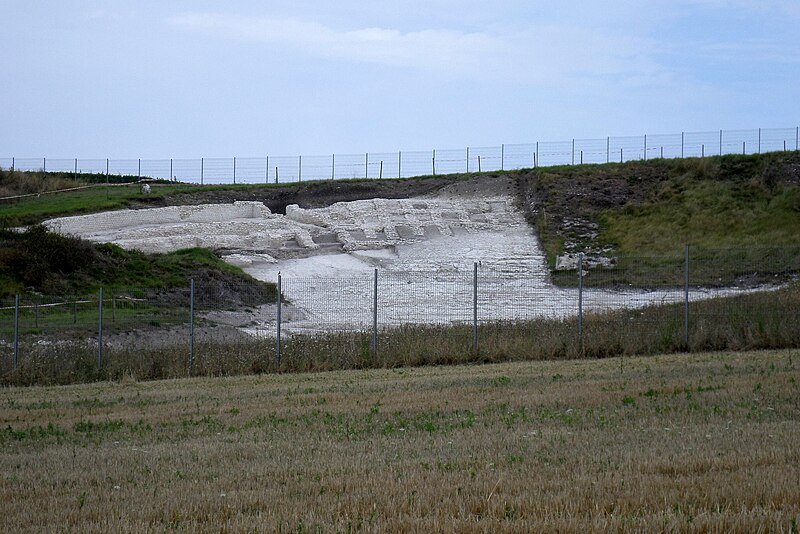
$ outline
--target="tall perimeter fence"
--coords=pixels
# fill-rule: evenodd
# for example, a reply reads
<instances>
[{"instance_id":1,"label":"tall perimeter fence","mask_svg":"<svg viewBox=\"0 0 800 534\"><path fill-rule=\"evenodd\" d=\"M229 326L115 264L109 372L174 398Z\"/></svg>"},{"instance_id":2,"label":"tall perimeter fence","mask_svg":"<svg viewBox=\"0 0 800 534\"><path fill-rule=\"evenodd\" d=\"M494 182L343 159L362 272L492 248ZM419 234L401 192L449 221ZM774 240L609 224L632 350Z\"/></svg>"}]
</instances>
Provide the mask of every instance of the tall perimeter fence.
<instances>
[{"instance_id":1,"label":"tall perimeter fence","mask_svg":"<svg viewBox=\"0 0 800 534\"><path fill-rule=\"evenodd\" d=\"M523 268L481 263L447 271L415 272L377 269L339 278L279 276L271 297L230 294L216 285L190 281L183 289L104 289L92 294L70 297L20 296L0 301L0 336L2 380L6 383L64 382L101 378L120 378L130 374L138 378L273 371L376 367L456 362L597 357L689 350L800 347L800 245L796 247L711 250L688 249L673 255L622 257L614 269L577 269L560 277L557 287L547 275Z\"/></svg>"},{"instance_id":2,"label":"tall perimeter fence","mask_svg":"<svg viewBox=\"0 0 800 534\"><path fill-rule=\"evenodd\" d=\"M505 170L585 163L603 163L660 158L699 157L728 154L751 154L764 152L800 150L800 127L653 134L559 141L545 141L523 144L502 144L498 146L451 149L435 149L428 151L367 152L362 154L338 154L307 156L278 156L180 159L139 159L16 157L0 157L0 168L27 171L46 171L79 174L101 174L172 180L189 183L208 184L239 184L284 183L314 180L401 178L426 175Z\"/></svg>"}]
</instances>

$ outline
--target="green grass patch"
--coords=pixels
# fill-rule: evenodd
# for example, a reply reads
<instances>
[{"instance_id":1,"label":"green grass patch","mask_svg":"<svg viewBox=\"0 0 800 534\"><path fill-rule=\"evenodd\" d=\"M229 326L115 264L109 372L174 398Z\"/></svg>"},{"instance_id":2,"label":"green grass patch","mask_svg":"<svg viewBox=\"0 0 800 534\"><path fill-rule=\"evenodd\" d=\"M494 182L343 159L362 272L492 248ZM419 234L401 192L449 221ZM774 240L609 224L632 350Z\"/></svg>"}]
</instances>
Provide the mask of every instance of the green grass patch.
<instances>
[{"instance_id":1,"label":"green grass patch","mask_svg":"<svg viewBox=\"0 0 800 534\"><path fill-rule=\"evenodd\" d=\"M257 281L238 268L225 262L208 249L192 248L164 254L147 254L134 250L129 251L112 244L96 244L48 231L44 226L35 225L23 232L0 231L0 298L19 293L33 292L57 296L93 293L102 288L143 288L166 289L187 288L191 278L196 278L208 291L224 286L251 299L263 301L274 299L276 295L274 285Z\"/></svg>"},{"instance_id":2,"label":"green grass patch","mask_svg":"<svg viewBox=\"0 0 800 534\"><path fill-rule=\"evenodd\" d=\"M613 269L594 268L585 284L678 285L682 283L682 259L685 246L690 245L690 258L703 274L691 279L691 283L719 285L734 284L743 277L751 277L750 284L791 279L800 269L800 154L788 151L756 155L729 155L716 157L638 161L612 164L552 167L520 174L519 180L523 203L529 221L536 227L551 268L555 267L557 257L565 252L599 254L616 259ZM577 285L577 276L573 273L554 273L554 280L560 284Z\"/></svg>"}]
</instances>

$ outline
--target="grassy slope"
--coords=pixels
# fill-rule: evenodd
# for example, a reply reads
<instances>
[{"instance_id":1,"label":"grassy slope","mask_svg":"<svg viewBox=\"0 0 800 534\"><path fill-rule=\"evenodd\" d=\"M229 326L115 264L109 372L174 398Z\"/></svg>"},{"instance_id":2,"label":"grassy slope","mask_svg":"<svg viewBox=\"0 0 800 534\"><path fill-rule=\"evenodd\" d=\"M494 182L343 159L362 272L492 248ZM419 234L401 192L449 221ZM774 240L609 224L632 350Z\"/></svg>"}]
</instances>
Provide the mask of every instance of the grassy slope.
<instances>
[{"instance_id":1,"label":"grassy slope","mask_svg":"<svg viewBox=\"0 0 800 534\"><path fill-rule=\"evenodd\" d=\"M0 400L0 499L4 503L1 524L5 532L80 531L86 532L241 531L465 531L520 532L555 531L793 531L800 520L799 353L795 350L749 353L710 353L636 358L254 376L219 379L200 378L142 383L129 381L43 388L1 388Z\"/></svg>"},{"instance_id":2,"label":"grassy slope","mask_svg":"<svg viewBox=\"0 0 800 534\"><path fill-rule=\"evenodd\" d=\"M248 290L262 301L275 299L274 284L265 284L254 279L240 269L225 262L208 249L186 249L167 254L145 254L138 251L127 251L112 244L96 244L50 232L42 226L36 225L21 233L6 231L0 232L0 297L30 291L51 295L75 295L92 293L101 287L141 287L170 289L187 287L191 277L202 278L213 272L218 283L242 290Z\"/></svg>"},{"instance_id":3,"label":"grassy slope","mask_svg":"<svg viewBox=\"0 0 800 534\"><path fill-rule=\"evenodd\" d=\"M787 280L800 268L800 153L771 153L762 155L739 156L735 155L700 159L639 161L620 164L594 165L547 168L520 174L520 183L529 219L536 227L551 266L555 265L556 257L565 252L595 252L604 248L620 260L613 272L596 272L586 282L590 284L602 284L612 280L619 283L681 283L683 247L690 244L693 272L692 283L722 285L738 284L742 275L759 272L753 282L766 282L776 277ZM578 278L568 273L560 273L554 277L558 283L575 284Z\"/></svg>"},{"instance_id":4,"label":"grassy slope","mask_svg":"<svg viewBox=\"0 0 800 534\"><path fill-rule=\"evenodd\" d=\"M713 157L702 159L636 161L622 164L593 165L546 168L524 175L521 182L537 204L530 215L539 226L542 241L550 256L562 252L565 239L581 240L564 227L563 218L571 217L599 224L598 245L613 245L620 255L672 253L682 250L684 244L705 247L796 244L800 229L800 153L771 153L763 155Z\"/></svg>"},{"instance_id":5,"label":"grassy slope","mask_svg":"<svg viewBox=\"0 0 800 534\"><path fill-rule=\"evenodd\" d=\"M654 188L644 201L632 203L620 210L608 210L601 215L602 228L601 239L615 245L622 253L632 253L641 250L663 253L674 250L676 242L701 247L792 245L797 243L800 232L800 186L788 175L782 172L778 180L771 181L768 174L772 166L783 166L787 160L800 164L800 158L771 157L752 157L731 156L698 162L688 167L674 166L669 169L669 178Z\"/></svg>"}]
</instances>

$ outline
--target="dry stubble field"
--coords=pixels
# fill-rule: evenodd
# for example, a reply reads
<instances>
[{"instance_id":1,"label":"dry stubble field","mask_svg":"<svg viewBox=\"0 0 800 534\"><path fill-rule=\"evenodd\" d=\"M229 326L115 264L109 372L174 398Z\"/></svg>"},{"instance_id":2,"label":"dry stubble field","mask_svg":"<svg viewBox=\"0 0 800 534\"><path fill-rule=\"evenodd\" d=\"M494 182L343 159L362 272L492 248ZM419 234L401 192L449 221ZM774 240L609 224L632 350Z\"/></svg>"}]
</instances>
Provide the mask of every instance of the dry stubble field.
<instances>
[{"instance_id":1,"label":"dry stubble field","mask_svg":"<svg viewBox=\"0 0 800 534\"><path fill-rule=\"evenodd\" d=\"M0 528L3 532L46 531L114 532L213 531L497 531L584 530L797 531L800 517L800 350L741 353L716 353L583 361L521 363L119 383L0 389L1 450Z\"/></svg>"}]
</instances>

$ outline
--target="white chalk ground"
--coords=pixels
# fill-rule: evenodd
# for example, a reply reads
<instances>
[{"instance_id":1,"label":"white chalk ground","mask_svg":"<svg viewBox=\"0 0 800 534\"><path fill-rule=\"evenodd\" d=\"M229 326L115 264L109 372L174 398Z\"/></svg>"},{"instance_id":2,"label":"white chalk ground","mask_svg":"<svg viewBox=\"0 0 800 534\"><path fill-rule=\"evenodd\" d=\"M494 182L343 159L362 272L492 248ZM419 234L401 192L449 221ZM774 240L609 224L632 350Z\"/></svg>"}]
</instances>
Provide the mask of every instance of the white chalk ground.
<instances>
[{"instance_id":1,"label":"white chalk ground","mask_svg":"<svg viewBox=\"0 0 800 534\"><path fill-rule=\"evenodd\" d=\"M149 252L165 252L196 245L222 250L224 257L256 278L275 282L281 273L282 292L290 303L281 323L286 332L309 332L371 328L374 291L374 269L378 269L378 322L381 327L409 323L443 324L472 321L474 301L473 263L478 263L477 309L479 321L520 320L538 317L568 317L578 313L578 291L551 285L543 254L536 238L504 187L491 190L468 183L447 187L436 195L400 200L378 199L339 203L318 210L288 206L286 215L272 214L261 202L238 202L231 205L180 206L142 210L127 210L50 220L47 225L54 230L99 242L111 242ZM588 312L683 301L682 289L616 291L590 289L583 291L583 309ZM275 311L264 305L244 329L252 333L275 332ZM736 288L719 291L690 291L691 301L737 292Z\"/></svg>"}]
</instances>

